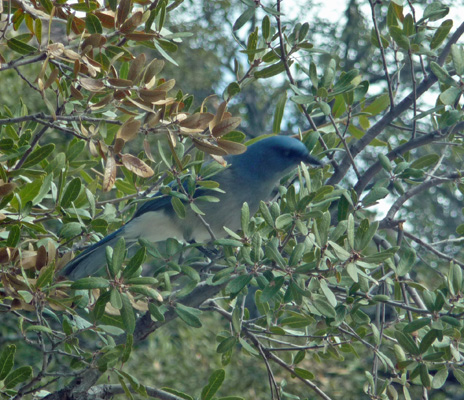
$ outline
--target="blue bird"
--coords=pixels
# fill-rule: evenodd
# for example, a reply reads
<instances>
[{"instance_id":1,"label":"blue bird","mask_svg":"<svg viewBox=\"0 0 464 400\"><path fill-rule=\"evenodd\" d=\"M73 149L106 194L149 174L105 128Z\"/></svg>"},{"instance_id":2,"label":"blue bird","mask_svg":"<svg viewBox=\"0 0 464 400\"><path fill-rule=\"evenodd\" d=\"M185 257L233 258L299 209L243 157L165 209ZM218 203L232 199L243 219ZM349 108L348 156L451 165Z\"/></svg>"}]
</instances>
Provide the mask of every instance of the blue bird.
<instances>
[{"instance_id":1,"label":"blue bird","mask_svg":"<svg viewBox=\"0 0 464 400\"><path fill-rule=\"evenodd\" d=\"M260 202L270 200L273 190L282 178L298 166L300 162L316 165L322 165L319 161L311 156L303 143L295 138L280 136L276 136L263 139L249 146L245 153L238 155L232 155L224 157L229 166L215 175L213 179L218 182L223 193L214 192L214 196L218 197L221 201L205 203L201 208L205 214L204 218L217 237L225 237L226 233L223 228L225 226L235 231L240 228L242 203L247 202L252 215L258 210ZM160 242L170 238L187 241L204 242L211 239L210 232L189 207L184 219L178 218L171 205L170 196L148 200L139 208L131 220L119 229L88 248L66 265L61 273L73 281L94 274L106 264L106 247L115 245L119 238L124 237L126 243L136 243L140 237L152 242ZM195 197L204 193L204 189L195 190Z\"/></svg>"}]
</instances>

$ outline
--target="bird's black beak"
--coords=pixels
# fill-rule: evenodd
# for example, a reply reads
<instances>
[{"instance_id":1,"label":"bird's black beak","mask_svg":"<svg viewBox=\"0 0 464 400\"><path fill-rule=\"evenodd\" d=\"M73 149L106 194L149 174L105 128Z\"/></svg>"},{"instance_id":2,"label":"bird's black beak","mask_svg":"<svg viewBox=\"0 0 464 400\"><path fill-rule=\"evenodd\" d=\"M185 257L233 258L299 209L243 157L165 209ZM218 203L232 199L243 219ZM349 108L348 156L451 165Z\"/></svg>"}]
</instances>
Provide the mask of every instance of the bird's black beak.
<instances>
[{"instance_id":1,"label":"bird's black beak","mask_svg":"<svg viewBox=\"0 0 464 400\"><path fill-rule=\"evenodd\" d=\"M319 160L308 154L303 161L308 164L314 165L315 166L319 166L319 167L323 166L323 163L319 161Z\"/></svg>"}]
</instances>

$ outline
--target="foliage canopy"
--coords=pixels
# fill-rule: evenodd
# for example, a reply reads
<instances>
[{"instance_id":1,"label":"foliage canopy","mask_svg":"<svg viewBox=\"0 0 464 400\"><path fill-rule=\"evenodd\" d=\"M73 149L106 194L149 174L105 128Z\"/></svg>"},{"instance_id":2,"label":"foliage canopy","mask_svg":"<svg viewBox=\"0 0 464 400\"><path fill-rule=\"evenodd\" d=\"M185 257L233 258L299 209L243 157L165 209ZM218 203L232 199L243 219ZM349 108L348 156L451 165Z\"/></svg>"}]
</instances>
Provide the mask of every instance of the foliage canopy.
<instances>
[{"instance_id":1,"label":"foliage canopy","mask_svg":"<svg viewBox=\"0 0 464 400\"><path fill-rule=\"evenodd\" d=\"M0 80L2 86L0 117L0 307L2 318L0 345L0 392L3 398L107 398L118 395L171 399L308 398L334 399L338 397L357 398L363 393L372 399L423 398L458 393L464 384L463 351L463 218L460 210L464 192L462 179L464 50L460 44L464 23L455 28L445 3L348 1L346 26L340 31L321 19L318 25L290 15L291 1L196 2L159 0L55 1L16 0L0 2ZM321 170L301 166L295 175L282 180L276 200L262 204L256 216L243 204L240 231L205 245L207 250L169 238L161 247L141 239L137 252L128 255L123 238L107 254L107 268L102 275L69 282L58 273L76 252L123 225L146 197L157 193L168 198L180 219L189 207L206 223L200 201L215 201L214 163L203 164L204 153L221 163L224 155L246 152L247 138L282 133L297 134L313 154L328 161ZM201 342L200 358L217 361L200 380L186 343ZM188 391L175 364L186 365L189 377L203 382ZM149 364L151 355L165 354L165 368ZM211 196L194 197L195 187L211 189ZM261 381L245 386L250 370ZM320 35L329 35L332 43L317 43ZM184 191L173 191L169 183L177 182ZM217 344L206 337L213 331ZM369 19L359 9L368 9Z\"/></svg>"}]
</instances>

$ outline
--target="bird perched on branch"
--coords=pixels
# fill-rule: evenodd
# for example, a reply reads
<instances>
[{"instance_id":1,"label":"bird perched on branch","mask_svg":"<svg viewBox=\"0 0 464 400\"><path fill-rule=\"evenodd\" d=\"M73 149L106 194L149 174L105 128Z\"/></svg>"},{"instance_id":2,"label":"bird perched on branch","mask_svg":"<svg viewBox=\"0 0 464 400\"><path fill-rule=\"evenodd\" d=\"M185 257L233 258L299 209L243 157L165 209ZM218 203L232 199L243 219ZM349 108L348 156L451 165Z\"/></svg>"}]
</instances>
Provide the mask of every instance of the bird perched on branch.
<instances>
[{"instance_id":1,"label":"bird perched on branch","mask_svg":"<svg viewBox=\"0 0 464 400\"><path fill-rule=\"evenodd\" d=\"M65 266L61 274L72 280L79 279L94 274L106 264L106 247L115 245L119 238L124 237L126 243L135 243L140 238L153 242L159 242L171 238L188 241L203 242L211 238L211 231L218 237L225 237L226 233L223 228L225 226L232 230L240 229L241 211L244 202L248 203L250 213L254 214L258 209L260 201L269 201L275 187L283 177L297 167L302 162L321 166L319 161L311 156L303 143L295 138L280 136L275 136L263 139L250 145L245 153L238 155L232 155L224 157L229 166L215 175L213 179L218 182L223 193L214 193L215 197L219 198L220 202L206 202L200 207L204 214L204 224L189 207L183 220L177 216L172 206L170 196L155 198L144 203L137 211L131 220L117 230L85 250ZM197 189L195 193L195 198L205 194L206 189Z\"/></svg>"}]
</instances>

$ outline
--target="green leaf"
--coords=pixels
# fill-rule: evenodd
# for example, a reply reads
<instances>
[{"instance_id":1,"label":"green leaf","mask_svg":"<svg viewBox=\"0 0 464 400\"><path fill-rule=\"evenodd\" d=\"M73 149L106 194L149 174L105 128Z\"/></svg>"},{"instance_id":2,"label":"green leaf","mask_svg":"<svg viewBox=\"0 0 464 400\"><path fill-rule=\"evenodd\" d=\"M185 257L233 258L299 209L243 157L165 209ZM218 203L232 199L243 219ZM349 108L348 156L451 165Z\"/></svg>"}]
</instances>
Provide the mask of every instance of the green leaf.
<instances>
[{"instance_id":1,"label":"green leaf","mask_svg":"<svg viewBox=\"0 0 464 400\"><path fill-rule=\"evenodd\" d=\"M440 94L439 98L442 103L446 105L453 105L462 93L462 92L459 88L452 86L448 88L445 91Z\"/></svg>"},{"instance_id":2,"label":"green leaf","mask_svg":"<svg viewBox=\"0 0 464 400\"><path fill-rule=\"evenodd\" d=\"M428 373L428 369L426 365L424 364L420 364L419 369L420 367L420 375L421 381L424 387L428 389L430 389L431 385L430 376Z\"/></svg>"},{"instance_id":3,"label":"green leaf","mask_svg":"<svg viewBox=\"0 0 464 400\"><path fill-rule=\"evenodd\" d=\"M46 267L41 270L38 278L35 285L36 288L42 288L51 283L52 282L55 271L55 264L53 263Z\"/></svg>"},{"instance_id":4,"label":"green leaf","mask_svg":"<svg viewBox=\"0 0 464 400\"><path fill-rule=\"evenodd\" d=\"M295 374L301 378L309 380L313 380L315 379L315 375L309 371L308 370L297 367L295 367L293 371Z\"/></svg>"},{"instance_id":5,"label":"green leaf","mask_svg":"<svg viewBox=\"0 0 464 400\"><path fill-rule=\"evenodd\" d=\"M421 354L424 354L430 347L437 338L438 336L438 331L434 329L431 329L430 331L425 334L421 341L419 345L419 349Z\"/></svg>"},{"instance_id":6,"label":"green leaf","mask_svg":"<svg viewBox=\"0 0 464 400\"><path fill-rule=\"evenodd\" d=\"M250 212L249 207L247 202L244 202L242 206L241 213L241 225L244 236L248 236L249 232L250 214Z\"/></svg>"},{"instance_id":7,"label":"green leaf","mask_svg":"<svg viewBox=\"0 0 464 400\"><path fill-rule=\"evenodd\" d=\"M445 316L447 315L440 317L440 319L444 322L453 326L455 326L459 328L462 326L460 320L450 316Z\"/></svg>"},{"instance_id":8,"label":"green leaf","mask_svg":"<svg viewBox=\"0 0 464 400\"><path fill-rule=\"evenodd\" d=\"M177 303L175 309L176 314L188 325L195 328L200 328L202 325L200 320L198 316L201 312L197 309L186 306L180 303Z\"/></svg>"},{"instance_id":9,"label":"green leaf","mask_svg":"<svg viewBox=\"0 0 464 400\"><path fill-rule=\"evenodd\" d=\"M459 87L458 83L451 77L445 69L435 62L431 60L430 65L430 67L432 71L439 81L448 85L452 86Z\"/></svg>"},{"instance_id":10,"label":"green leaf","mask_svg":"<svg viewBox=\"0 0 464 400\"><path fill-rule=\"evenodd\" d=\"M121 293L118 289L113 287L110 291L110 302L113 307L118 310L120 310L122 307L122 298Z\"/></svg>"},{"instance_id":11,"label":"green leaf","mask_svg":"<svg viewBox=\"0 0 464 400\"><path fill-rule=\"evenodd\" d=\"M280 267L285 267L286 263L284 259L280 253L277 247L277 245L274 241L270 241L267 245L265 249L265 256L276 262Z\"/></svg>"},{"instance_id":12,"label":"green leaf","mask_svg":"<svg viewBox=\"0 0 464 400\"><path fill-rule=\"evenodd\" d=\"M453 369L453 374L456 379L460 384L463 388L464 386L464 371L463 371L459 369Z\"/></svg>"},{"instance_id":13,"label":"green leaf","mask_svg":"<svg viewBox=\"0 0 464 400\"><path fill-rule=\"evenodd\" d=\"M120 311L123 323L124 323L124 328L127 333L132 334L134 333L136 323L136 319L133 307L128 296L124 294L121 295L122 299L122 307Z\"/></svg>"},{"instance_id":14,"label":"green leaf","mask_svg":"<svg viewBox=\"0 0 464 400\"><path fill-rule=\"evenodd\" d=\"M325 280L321 280L320 282L320 286L322 291L324 295L327 299L329 303L332 307L336 307L337 303L337 300L334 294L328 286L326 281Z\"/></svg>"},{"instance_id":15,"label":"green leaf","mask_svg":"<svg viewBox=\"0 0 464 400\"><path fill-rule=\"evenodd\" d=\"M404 247L400 249L399 254L400 260L398 264L397 271L398 276L403 276L407 274L411 269L415 263L416 259L416 253L414 249L409 247Z\"/></svg>"},{"instance_id":16,"label":"green leaf","mask_svg":"<svg viewBox=\"0 0 464 400\"><path fill-rule=\"evenodd\" d=\"M48 157L54 150L55 149L55 145L51 143L50 143L34 150L27 158L22 167L23 168L29 168L37 164Z\"/></svg>"},{"instance_id":17,"label":"green leaf","mask_svg":"<svg viewBox=\"0 0 464 400\"><path fill-rule=\"evenodd\" d=\"M74 200L76 200L80 192L81 188L81 182L80 178L77 177L70 181L65 190L61 200L61 206L65 208L69 207Z\"/></svg>"},{"instance_id":18,"label":"green leaf","mask_svg":"<svg viewBox=\"0 0 464 400\"><path fill-rule=\"evenodd\" d=\"M16 345L7 345L3 350L0 356L0 381L2 380L6 377L13 367L14 363L14 357L16 349Z\"/></svg>"},{"instance_id":19,"label":"green leaf","mask_svg":"<svg viewBox=\"0 0 464 400\"><path fill-rule=\"evenodd\" d=\"M408 333L410 333L418 330L430 324L431 322L431 318L420 318L409 323L403 328L403 332Z\"/></svg>"},{"instance_id":20,"label":"green leaf","mask_svg":"<svg viewBox=\"0 0 464 400\"><path fill-rule=\"evenodd\" d=\"M403 30L396 26L390 26L389 29L391 35L394 40L398 45L401 48L405 50L409 50L410 48L410 42L408 37L404 34Z\"/></svg>"},{"instance_id":21,"label":"green leaf","mask_svg":"<svg viewBox=\"0 0 464 400\"><path fill-rule=\"evenodd\" d=\"M25 55L32 53L37 51L37 48L30 45L26 43L15 38L12 38L7 41L7 46L12 50L20 54Z\"/></svg>"},{"instance_id":22,"label":"green leaf","mask_svg":"<svg viewBox=\"0 0 464 400\"><path fill-rule=\"evenodd\" d=\"M443 386L446 381L448 377L448 370L446 367L436 372L432 380L432 388L435 389L439 389Z\"/></svg>"},{"instance_id":23,"label":"green leaf","mask_svg":"<svg viewBox=\"0 0 464 400\"><path fill-rule=\"evenodd\" d=\"M456 295L460 293L462 288L463 278L462 271L461 267L454 263L451 263L449 272L448 277L449 282L450 290L452 294Z\"/></svg>"},{"instance_id":24,"label":"green leaf","mask_svg":"<svg viewBox=\"0 0 464 400\"><path fill-rule=\"evenodd\" d=\"M233 82L229 84L226 90L227 96L227 100L229 100L241 92L241 90L240 86L237 82Z\"/></svg>"},{"instance_id":25,"label":"green leaf","mask_svg":"<svg viewBox=\"0 0 464 400\"><path fill-rule=\"evenodd\" d=\"M186 215L186 211L185 207L183 203L179 198L172 196L171 199L171 203L174 210L179 218L184 219Z\"/></svg>"},{"instance_id":26,"label":"green leaf","mask_svg":"<svg viewBox=\"0 0 464 400\"><path fill-rule=\"evenodd\" d=\"M362 261L369 263L380 263L395 255L399 248L399 247L395 246L381 252L370 255L367 256L362 258Z\"/></svg>"},{"instance_id":27,"label":"green leaf","mask_svg":"<svg viewBox=\"0 0 464 400\"><path fill-rule=\"evenodd\" d=\"M214 396L221 386L225 378L225 372L222 368L218 370L214 371L212 375L210 376L208 384L202 389L201 396L201 400L211 400Z\"/></svg>"},{"instance_id":28,"label":"green leaf","mask_svg":"<svg viewBox=\"0 0 464 400\"><path fill-rule=\"evenodd\" d=\"M270 19L268 15L265 15L262 21L262 33L263 39L267 42L269 41L271 32L271 24Z\"/></svg>"},{"instance_id":29,"label":"green leaf","mask_svg":"<svg viewBox=\"0 0 464 400\"><path fill-rule=\"evenodd\" d=\"M445 40L451 29L453 25L453 21L450 19L443 21L439 28L438 28L433 36L430 44L430 48L433 49L439 47L441 43Z\"/></svg>"},{"instance_id":30,"label":"green leaf","mask_svg":"<svg viewBox=\"0 0 464 400\"><path fill-rule=\"evenodd\" d=\"M165 318L163 314L160 310L155 304L150 302L149 304L148 302L148 306L150 314L158 321L163 322L165 321Z\"/></svg>"},{"instance_id":31,"label":"green leaf","mask_svg":"<svg viewBox=\"0 0 464 400\"><path fill-rule=\"evenodd\" d=\"M226 292L235 295L241 291L242 289L248 285L252 278L252 276L250 275L240 275L228 283L226 287Z\"/></svg>"},{"instance_id":32,"label":"green leaf","mask_svg":"<svg viewBox=\"0 0 464 400\"><path fill-rule=\"evenodd\" d=\"M287 226L291 224L293 222L294 218L291 214L283 214L278 217L277 218L275 222L275 227L278 229L283 229Z\"/></svg>"},{"instance_id":33,"label":"green leaf","mask_svg":"<svg viewBox=\"0 0 464 400\"><path fill-rule=\"evenodd\" d=\"M267 302L271 300L275 297L282 287L285 281L285 279L282 275L282 277L278 277L268 283L270 284L264 288L261 295L260 300L262 302Z\"/></svg>"},{"instance_id":34,"label":"green leaf","mask_svg":"<svg viewBox=\"0 0 464 400\"><path fill-rule=\"evenodd\" d=\"M12 225L9 232L8 237L6 241L6 246L9 247L16 248L20 240L20 232L21 230L19 225Z\"/></svg>"},{"instance_id":35,"label":"green leaf","mask_svg":"<svg viewBox=\"0 0 464 400\"><path fill-rule=\"evenodd\" d=\"M277 100L276 110L274 114L273 129L273 133L277 134L280 133L281 129L281 124L283 117L287 100L287 93L285 92L279 96L278 102Z\"/></svg>"},{"instance_id":36,"label":"green leaf","mask_svg":"<svg viewBox=\"0 0 464 400\"><path fill-rule=\"evenodd\" d=\"M126 250L126 246L124 237L120 237L117 242L113 249L113 251L111 263L109 263L110 271L112 273L113 277L117 275L117 274L120 270L124 261Z\"/></svg>"},{"instance_id":37,"label":"green leaf","mask_svg":"<svg viewBox=\"0 0 464 400\"><path fill-rule=\"evenodd\" d=\"M437 163L440 157L438 154L429 154L424 156L423 156L411 163L410 168L421 169L433 165Z\"/></svg>"},{"instance_id":38,"label":"green leaf","mask_svg":"<svg viewBox=\"0 0 464 400\"><path fill-rule=\"evenodd\" d=\"M376 115L383 111L390 105L390 101L389 96L388 94L383 94L378 97L370 104L361 111L368 113L372 115Z\"/></svg>"},{"instance_id":39,"label":"green leaf","mask_svg":"<svg viewBox=\"0 0 464 400\"><path fill-rule=\"evenodd\" d=\"M54 332L49 327L41 325L29 325L25 331L26 332L41 332L50 334Z\"/></svg>"},{"instance_id":40,"label":"green leaf","mask_svg":"<svg viewBox=\"0 0 464 400\"><path fill-rule=\"evenodd\" d=\"M89 289L106 288L110 286L110 284L108 280L100 277L86 277L88 278L83 278L76 281L72 283L71 288L72 289L76 290Z\"/></svg>"},{"instance_id":41,"label":"green leaf","mask_svg":"<svg viewBox=\"0 0 464 400\"><path fill-rule=\"evenodd\" d=\"M47 13L47 14L51 14L51 12L53 8L53 3L49 0L40 0L40 3L44 8Z\"/></svg>"},{"instance_id":42,"label":"green leaf","mask_svg":"<svg viewBox=\"0 0 464 400\"><path fill-rule=\"evenodd\" d=\"M460 76L464 75L464 52L461 46L459 46L455 44L454 43L451 47L451 53L453 61L453 64L456 71L456 74Z\"/></svg>"},{"instance_id":43,"label":"green leaf","mask_svg":"<svg viewBox=\"0 0 464 400\"><path fill-rule=\"evenodd\" d=\"M263 78L264 79L272 77L281 73L285 71L285 65L281 60L277 63L262 69L254 72L254 77L257 79Z\"/></svg>"},{"instance_id":44,"label":"green leaf","mask_svg":"<svg viewBox=\"0 0 464 400\"><path fill-rule=\"evenodd\" d=\"M127 279L132 278L137 272L146 258L146 249L145 247L141 247L136 253L129 261L124 269L122 273L122 278Z\"/></svg>"},{"instance_id":45,"label":"green leaf","mask_svg":"<svg viewBox=\"0 0 464 400\"><path fill-rule=\"evenodd\" d=\"M387 188L381 187L374 187L362 200L363 206L367 206L371 205L375 203L379 200L384 198L389 194L389 190Z\"/></svg>"},{"instance_id":46,"label":"green leaf","mask_svg":"<svg viewBox=\"0 0 464 400\"><path fill-rule=\"evenodd\" d=\"M85 24L86 28L90 34L97 34L95 33L102 34L103 30L102 25L98 17L93 14L87 13L86 16L85 20Z\"/></svg>"},{"instance_id":47,"label":"green leaf","mask_svg":"<svg viewBox=\"0 0 464 400\"><path fill-rule=\"evenodd\" d=\"M426 7L424 11L423 17L416 23L420 24L427 19L429 19L429 21L435 21L440 19L447 15L449 12L449 7L439 2L433 2Z\"/></svg>"},{"instance_id":48,"label":"green leaf","mask_svg":"<svg viewBox=\"0 0 464 400\"><path fill-rule=\"evenodd\" d=\"M335 318L336 316L336 312L334 308L327 302L326 298L322 296L314 295L313 298L312 302L315 308L323 315L330 318Z\"/></svg>"},{"instance_id":49,"label":"green leaf","mask_svg":"<svg viewBox=\"0 0 464 400\"><path fill-rule=\"evenodd\" d=\"M395 330L394 335L401 347L411 354L414 355L419 355L420 353L418 346L416 344L412 338L409 334L406 334L400 331L396 331Z\"/></svg>"},{"instance_id":50,"label":"green leaf","mask_svg":"<svg viewBox=\"0 0 464 400\"><path fill-rule=\"evenodd\" d=\"M219 344L216 351L217 353L221 354L225 353L233 348L237 343L237 338L234 336L230 336L219 343Z\"/></svg>"},{"instance_id":51,"label":"green leaf","mask_svg":"<svg viewBox=\"0 0 464 400\"><path fill-rule=\"evenodd\" d=\"M127 335L126 342L123 354L122 355L121 361L122 363L126 363L128 360L130 356L132 350L133 342L133 336L134 335L131 334Z\"/></svg>"},{"instance_id":52,"label":"green leaf","mask_svg":"<svg viewBox=\"0 0 464 400\"><path fill-rule=\"evenodd\" d=\"M11 372L5 379L3 385L4 383L5 388L9 389L13 388L20 383L24 382L29 379L32 375L32 367L28 366L23 366Z\"/></svg>"},{"instance_id":53,"label":"green leaf","mask_svg":"<svg viewBox=\"0 0 464 400\"><path fill-rule=\"evenodd\" d=\"M162 301L162 297L160 293L156 290L150 287L143 285L132 285L128 288L131 292L138 293L146 296L159 301Z\"/></svg>"},{"instance_id":54,"label":"green leaf","mask_svg":"<svg viewBox=\"0 0 464 400\"><path fill-rule=\"evenodd\" d=\"M233 26L233 30L235 31L239 29L245 25L245 23L249 21L254 15L256 8L257 7L250 7L244 12L243 12L235 22Z\"/></svg>"},{"instance_id":55,"label":"green leaf","mask_svg":"<svg viewBox=\"0 0 464 400\"><path fill-rule=\"evenodd\" d=\"M381 153L378 154L378 159L383 169L384 169L388 172L390 172L392 171L392 167L391 163L389 159L385 154Z\"/></svg>"}]
</instances>

